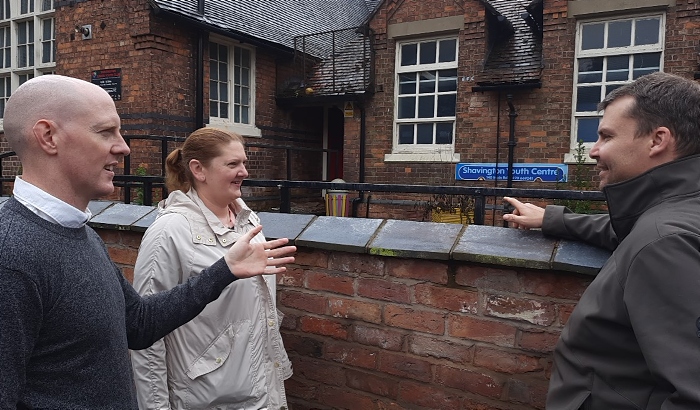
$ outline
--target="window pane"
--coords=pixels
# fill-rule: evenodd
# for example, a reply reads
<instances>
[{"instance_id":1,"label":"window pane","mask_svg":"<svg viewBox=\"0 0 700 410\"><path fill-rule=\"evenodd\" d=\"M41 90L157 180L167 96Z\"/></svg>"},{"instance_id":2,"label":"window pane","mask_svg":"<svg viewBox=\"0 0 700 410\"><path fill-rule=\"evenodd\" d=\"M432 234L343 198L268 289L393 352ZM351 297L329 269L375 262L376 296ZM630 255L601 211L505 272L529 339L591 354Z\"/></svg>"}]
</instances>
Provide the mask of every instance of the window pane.
<instances>
[{"instance_id":1,"label":"window pane","mask_svg":"<svg viewBox=\"0 0 700 410\"><path fill-rule=\"evenodd\" d=\"M52 27L52 20L42 20L42 39L45 40L51 39L53 36L52 37L53 32Z\"/></svg>"},{"instance_id":2,"label":"window pane","mask_svg":"<svg viewBox=\"0 0 700 410\"><path fill-rule=\"evenodd\" d=\"M250 123L249 116L249 108L247 107L241 107L241 123L245 124L249 124Z\"/></svg>"},{"instance_id":3,"label":"window pane","mask_svg":"<svg viewBox=\"0 0 700 410\"><path fill-rule=\"evenodd\" d=\"M234 105L233 111L234 115L233 118L233 122L238 123L240 123L240 106L236 105Z\"/></svg>"},{"instance_id":4,"label":"window pane","mask_svg":"<svg viewBox=\"0 0 700 410\"><path fill-rule=\"evenodd\" d=\"M41 10L44 11L48 11L52 9L53 9L53 0L42 0L42 6Z\"/></svg>"},{"instance_id":5,"label":"window pane","mask_svg":"<svg viewBox=\"0 0 700 410\"><path fill-rule=\"evenodd\" d=\"M228 93L228 83L219 83L219 100L222 101L226 102L230 101L230 99Z\"/></svg>"},{"instance_id":6,"label":"window pane","mask_svg":"<svg viewBox=\"0 0 700 410\"><path fill-rule=\"evenodd\" d=\"M435 98L433 94L428 96L420 96L418 99L418 118L433 118L435 113Z\"/></svg>"},{"instance_id":7,"label":"window pane","mask_svg":"<svg viewBox=\"0 0 700 410\"><path fill-rule=\"evenodd\" d=\"M213 100L218 100L218 83L215 81L210 81L210 99Z\"/></svg>"},{"instance_id":8,"label":"window pane","mask_svg":"<svg viewBox=\"0 0 700 410\"><path fill-rule=\"evenodd\" d=\"M660 71L660 59L661 53L646 53L644 54L640 54L633 56L633 79L636 79L644 75L659 71Z\"/></svg>"},{"instance_id":9,"label":"window pane","mask_svg":"<svg viewBox=\"0 0 700 410\"><path fill-rule=\"evenodd\" d=\"M577 139L585 143L596 142L598 137L597 132L599 121L598 116L593 118L581 118L577 119Z\"/></svg>"},{"instance_id":10,"label":"window pane","mask_svg":"<svg viewBox=\"0 0 700 410\"><path fill-rule=\"evenodd\" d=\"M417 144L433 144L433 123L429 124L417 124Z\"/></svg>"},{"instance_id":11,"label":"window pane","mask_svg":"<svg viewBox=\"0 0 700 410\"><path fill-rule=\"evenodd\" d=\"M42 45L42 63L47 63L51 61L50 58L52 54L52 50L51 43L49 42L43 42Z\"/></svg>"},{"instance_id":12,"label":"window pane","mask_svg":"<svg viewBox=\"0 0 700 410\"><path fill-rule=\"evenodd\" d=\"M398 140L398 144L414 144L414 124L403 124L399 125Z\"/></svg>"},{"instance_id":13,"label":"window pane","mask_svg":"<svg viewBox=\"0 0 700 410\"><path fill-rule=\"evenodd\" d=\"M241 85L248 86L250 85L250 70L247 68L242 68L241 71Z\"/></svg>"},{"instance_id":14,"label":"window pane","mask_svg":"<svg viewBox=\"0 0 700 410\"><path fill-rule=\"evenodd\" d=\"M585 58L579 59L579 83L599 82L602 81L603 59L602 57L598 57L594 58Z\"/></svg>"},{"instance_id":15,"label":"window pane","mask_svg":"<svg viewBox=\"0 0 700 410\"><path fill-rule=\"evenodd\" d=\"M221 103L220 106L220 118L229 118L228 109L229 104L225 103Z\"/></svg>"},{"instance_id":16,"label":"window pane","mask_svg":"<svg viewBox=\"0 0 700 410\"><path fill-rule=\"evenodd\" d=\"M219 81L223 82L227 82L229 81L228 77L228 70L229 72L227 61L226 63L224 59L224 62L219 63L219 73L220 77ZM226 59L226 56L222 58Z\"/></svg>"},{"instance_id":17,"label":"window pane","mask_svg":"<svg viewBox=\"0 0 700 410\"><path fill-rule=\"evenodd\" d=\"M419 73L419 93L435 93L435 78L436 72L423 72Z\"/></svg>"},{"instance_id":18,"label":"window pane","mask_svg":"<svg viewBox=\"0 0 700 410\"><path fill-rule=\"evenodd\" d=\"M241 90L241 104L246 106L249 105L250 101L249 100L250 95L249 94L249 88L245 87L242 87Z\"/></svg>"},{"instance_id":19,"label":"window pane","mask_svg":"<svg viewBox=\"0 0 700 410\"><path fill-rule=\"evenodd\" d=\"M604 44L604 23L597 23L595 24L587 24L583 25L582 34L582 44L581 48L584 50L597 49L603 48Z\"/></svg>"},{"instance_id":20,"label":"window pane","mask_svg":"<svg viewBox=\"0 0 700 410\"><path fill-rule=\"evenodd\" d=\"M439 62L447 62L456 61L456 39L450 39L448 40L441 40L439 43Z\"/></svg>"},{"instance_id":21,"label":"window pane","mask_svg":"<svg viewBox=\"0 0 700 410\"><path fill-rule=\"evenodd\" d=\"M241 88L239 85L235 85L234 88L233 96L233 100L234 104L239 105L240 105L241 101Z\"/></svg>"},{"instance_id":22,"label":"window pane","mask_svg":"<svg viewBox=\"0 0 700 410\"><path fill-rule=\"evenodd\" d=\"M576 112L582 112L597 111L597 105L601 99L601 86L586 86L584 87L578 87L577 99L576 104Z\"/></svg>"},{"instance_id":23,"label":"window pane","mask_svg":"<svg viewBox=\"0 0 700 410\"><path fill-rule=\"evenodd\" d=\"M402 119L405 118L415 118L415 97L399 97L398 112L398 118Z\"/></svg>"},{"instance_id":24,"label":"window pane","mask_svg":"<svg viewBox=\"0 0 700 410\"><path fill-rule=\"evenodd\" d=\"M218 112L218 103L212 101L211 103L210 101L210 117L219 117Z\"/></svg>"},{"instance_id":25,"label":"window pane","mask_svg":"<svg viewBox=\"0 0 700 410\"><path fill-rule=\"evenodd\" d=\"M420 64L431 64L436 62L436 50L437 44L434 40L433 41L420 43Z\"/></svg>"},{"instance_id":26,"label":"window pane","mask_svg":"<svg viewBox=\"0 0 700 410\"><path fill-rule=\"evenodd\" d=\"M438 71L439 84L438 85L438 92L442 92L457 91L457 70L455 69L453 70L442 70Z\"/></svg>"},{"instance_id":27,"label":"window pane","mask_svg":"<svg viewBox=\"0 0 700 410\"><path fill-rule=\"evenodd\" d=\"M611 22L608 27L608 47L623 47L631 45L631 38L632 20L625 20L623 21L619 21Z\"/></svg>"},{"instance_id":28,"label":"window pane","mask_svg":"<svg viewBox=\"0 0 700 410\"><path fill-rule=\"evenodd\" d=\"M453 123L436 123L436 139L435 144L451 144L453 140Z\"/></svg>"},{"instance_id":29,"label":"window pane","mask_svg":"<svg viewBox=\"0 0 700 410\"><path fill-rule=\"evenodd\" d=\"M399 94L416 94L416 76L414 72L410 74L399 74Z\"/></svg>"},{"instance_id":30,"label":"window pane","mask_svg":"<svg viewBox=\"0 0 700 410\"><path fill-rule=\"evenodd\" d=\"M623 55L621 56L615 56L609 57L607 62L608 64L606 76L606 81L627 81L629 78L629 55Z\"/></svg>"},{"instance_id":31,"label":"window pane","mask_svg":"<svg viewBox=\"0 0 700 410\"><path fill-rule=\"evenodd\" d=\"M417 63L417 44L406 44L401 46L401 66L405 66L414 65Z\"/></svg>"},{"instance_id":32,"label":"window pane","mask_svg":"<svg viewBox=\"0 0 700 410\"><path fill-rule=\"evenodd\" d=\"M623 86L625 84L613 84L615 85L610 85L606 86L606 90L605 94L606 96L611 92L616 89Z\"/></svg>"},{"instance_id":33,"label":"window pane","mask_svg":"<svg viewBox=\"0 0 700 410\"><path fill-rule=\"evenodd\" d=\"M659 34L660 18L649 18L647 19L641 19L636 21L635 26L635 39L634 44L636 45L655 44L659 42Z\"/></svg>"},{"instance_id":34,"label":"window pane","mask_svg":"<svg viewBox=\"0 0 700 410\"><path fill-rule=\"evenodd\" d=\"M438 95L437 117L442 117L455 116L456 112L456 94L448 94L446 95Z\"/></svg>"},{"instance_id":35,"label":"window pane","mask_svg":"<svg viewBox=\"0 0 700 410\"><path fill-rule=\"evenodd\" d=\"M240 64L241 66L246 68L250 68L251 64L250 59L250 50L246 49L241 49L241 55Z\"/></svg>"}]
</instances>

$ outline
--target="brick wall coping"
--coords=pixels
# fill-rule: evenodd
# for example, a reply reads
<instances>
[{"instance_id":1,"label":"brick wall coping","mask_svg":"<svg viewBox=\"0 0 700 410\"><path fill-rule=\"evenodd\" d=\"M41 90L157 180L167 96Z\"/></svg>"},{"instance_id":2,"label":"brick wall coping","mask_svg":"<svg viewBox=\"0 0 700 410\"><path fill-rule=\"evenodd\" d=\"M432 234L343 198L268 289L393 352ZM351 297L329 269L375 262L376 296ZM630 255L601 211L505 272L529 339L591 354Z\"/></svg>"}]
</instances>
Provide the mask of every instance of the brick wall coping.
<instances>
[{"instance_id":1,"label":"brick wall coping","mask_svg":"<svg viewBox=\"0 0 700 410\"><path fill-rule=\"evenodd\" d=\"M490 226L469 225L384 219L371 219L260 212L264 234L269 238L287 237L294 245L320 249L395 257L435 260L460 260L495 265L536 269L565 271L595 275L610 256L609 251L579 242L549 238L534 230L530 231ZM156 208L151 206L132 205L109 201L97 200L90 202L89 208L93 214L89 224L95 228L136 231L143 232L154 221L157 214ZM0 196L0 207L9 198Z\"/></svg>"}]
</instances>

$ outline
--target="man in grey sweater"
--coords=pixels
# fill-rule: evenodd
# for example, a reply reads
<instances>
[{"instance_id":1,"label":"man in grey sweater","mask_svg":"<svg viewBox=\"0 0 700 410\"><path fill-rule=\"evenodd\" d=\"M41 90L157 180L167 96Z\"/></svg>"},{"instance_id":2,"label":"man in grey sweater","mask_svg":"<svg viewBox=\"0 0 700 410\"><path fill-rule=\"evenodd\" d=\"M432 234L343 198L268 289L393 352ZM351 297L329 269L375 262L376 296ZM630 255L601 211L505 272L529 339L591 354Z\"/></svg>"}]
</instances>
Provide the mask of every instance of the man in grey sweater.
<instances>
[{"instance_id":1,"label":"man in grey sweater","mask_svg":"<svg viewBox=\"0 0 700 410\"><path fill-rule=\"evenodd\" d=\"M139 296L112 262L101 239L86 223L91 216L87 206L90 200L110 194L113 190L114 167L130 151L120 133L120 120L111 97L99 87L81 80L55 75L46 75L29 80L15 91L7 103L4 115L4 134L22 162L23 176L16 179L13 196L0 211L0 409L48 408L53 409L137 409L128 350L145 348L194 317L229 284L239 278L283 272L285 264L293 262L294 246L285 246L286 239L251 245L250 240L261 228L254 229L236 243L224 257L179 287L145 298Z\"/></svg>"}]
</instances>

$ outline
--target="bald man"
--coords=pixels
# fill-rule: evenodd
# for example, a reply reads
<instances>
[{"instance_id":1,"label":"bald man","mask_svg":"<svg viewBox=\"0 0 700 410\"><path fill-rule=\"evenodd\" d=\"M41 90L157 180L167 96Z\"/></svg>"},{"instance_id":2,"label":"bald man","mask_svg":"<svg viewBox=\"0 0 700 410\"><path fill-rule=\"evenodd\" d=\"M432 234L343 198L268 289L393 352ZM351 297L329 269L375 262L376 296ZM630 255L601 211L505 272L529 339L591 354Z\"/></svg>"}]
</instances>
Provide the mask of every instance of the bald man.
<instances>
[{"instance_id":1,"label":"bald man","mask_svg":"<svg viewBox=\"0 0 700 410\"><path fill-rule=\"evenodd\" d=\"M44 408L49 409L138 409L128 349L143 349L194 317L228 285L238 278L283 272L285 264L293 262L294 246L285 246L286 239L251 245L250 240L261 228L254 229L237 242L224 257L186 283L169 291L143 298L138 295L110 259L103 242L86 223L91 216L87 207L90 200L113 193L114 169L130 150L120 133L120 120L111 97L101 88L88 82L58 75L47 75L32 79L20 86L8 100L4 115L5 136L22 163L23 175L16 178L13 195L0 210L0 409Z\"/></svg>"}]
</instances>

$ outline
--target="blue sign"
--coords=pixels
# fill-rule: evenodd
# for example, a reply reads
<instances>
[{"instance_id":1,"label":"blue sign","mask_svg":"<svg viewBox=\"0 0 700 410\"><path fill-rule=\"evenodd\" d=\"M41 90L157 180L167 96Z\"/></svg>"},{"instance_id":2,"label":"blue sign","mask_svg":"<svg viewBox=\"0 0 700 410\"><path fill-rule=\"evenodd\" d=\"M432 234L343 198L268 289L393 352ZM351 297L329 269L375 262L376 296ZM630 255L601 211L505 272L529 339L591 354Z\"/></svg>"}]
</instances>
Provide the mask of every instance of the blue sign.
<instances>
[{"instance_id":1,"label":"blue sign","mask_svg":"<svg viewBox=\"0 0 700 410\"><path fill-rule=\"evenodd\" d=\"M514 163L513 168L512 181L566 182L568 175L568 165L564 164L532 163ZM491 181L495 180L497 175L499 180L507 181L508 164L499 163L497 168L495 163L457 163L455 175L456 180L486 180Z\"/></svg>"}]
</instances>

